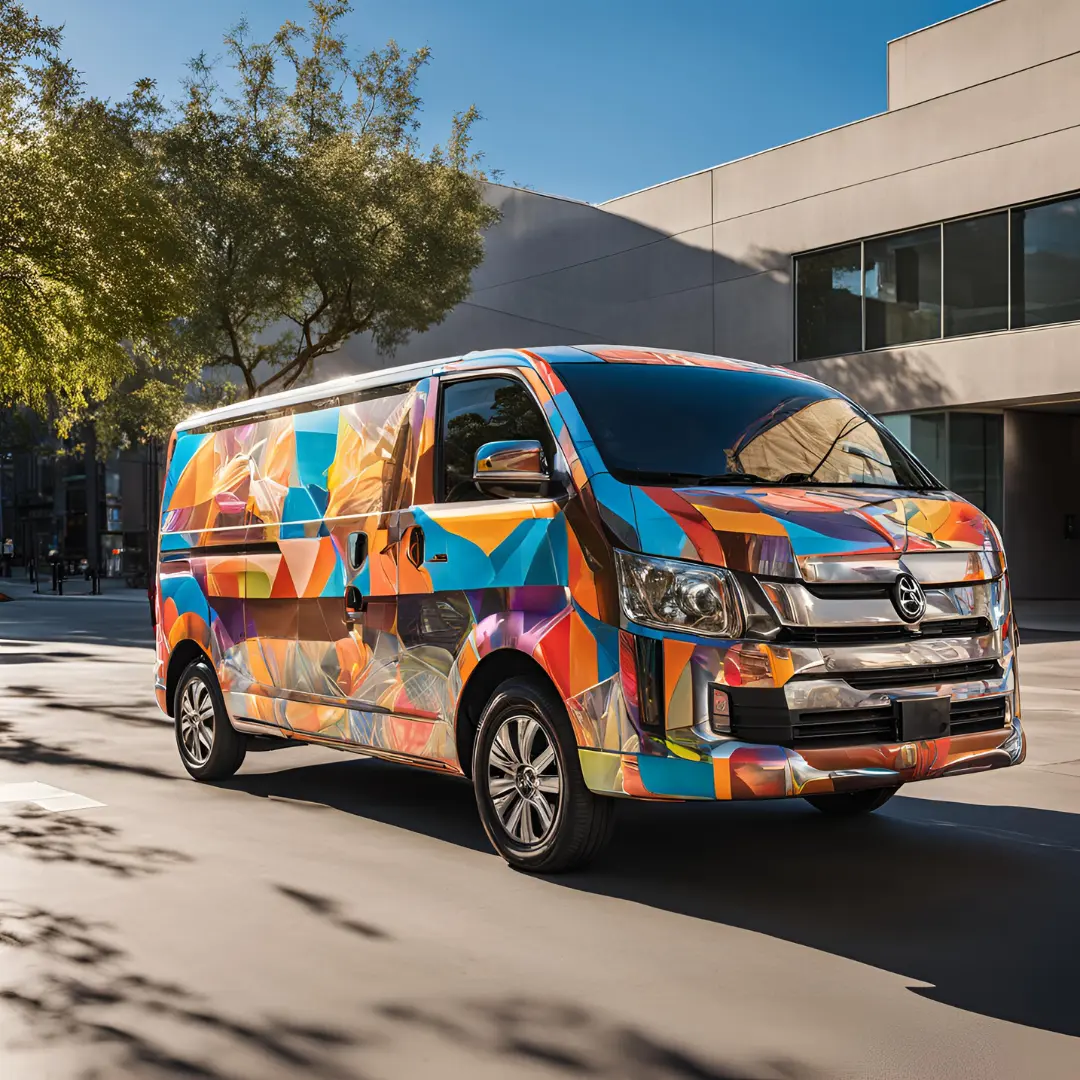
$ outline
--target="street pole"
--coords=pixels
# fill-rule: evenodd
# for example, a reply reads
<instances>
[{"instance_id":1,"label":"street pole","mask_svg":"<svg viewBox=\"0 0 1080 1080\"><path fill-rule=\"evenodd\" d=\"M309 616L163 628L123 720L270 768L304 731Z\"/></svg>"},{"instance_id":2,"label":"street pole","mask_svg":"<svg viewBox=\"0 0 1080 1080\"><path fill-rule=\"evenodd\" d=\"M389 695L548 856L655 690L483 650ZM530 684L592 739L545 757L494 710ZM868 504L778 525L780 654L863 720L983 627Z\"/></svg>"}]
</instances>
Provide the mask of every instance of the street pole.
<instances>
[{"instance_id":1,"label":"street pole","mask_svg":"<svg viewBox=\"0 0 1080 1080\"><path fill-rule=\"evenodd\" d=\"M86 542L88 567L92 572L97 569L100 553L98 510L99 495L96 426L91 421L87 426L84 442L86 514Z\"/></svg>"}]
</instances>

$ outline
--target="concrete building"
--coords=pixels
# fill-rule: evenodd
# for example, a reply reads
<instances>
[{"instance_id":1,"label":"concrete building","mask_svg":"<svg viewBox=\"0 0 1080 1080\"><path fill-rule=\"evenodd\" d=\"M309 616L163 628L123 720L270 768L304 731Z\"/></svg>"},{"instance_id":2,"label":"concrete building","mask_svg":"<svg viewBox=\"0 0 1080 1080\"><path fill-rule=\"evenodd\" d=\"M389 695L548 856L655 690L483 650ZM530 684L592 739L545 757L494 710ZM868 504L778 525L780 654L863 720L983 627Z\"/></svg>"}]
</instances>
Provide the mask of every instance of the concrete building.
<instances>
[{"instance_id":1,"label":"concrete building","mask_svg":"<svg viewBox=\"0 0 1080 1080\"><path fill-rule=\"evenodd\" d=\"M973 11L888 43L888 110L882 114L594 206L510 188L491 187L504 218L488 237L486 261L475 275L472 295L445 322L397 351L397 362L502 345L602 342L688 349L799 367L841 389L881 416L952 487L982 505L1002 526L1009 546L1014 590L1025 599L1080 596L1080 0L997 0Z\"/></svg>"}]
</instances>

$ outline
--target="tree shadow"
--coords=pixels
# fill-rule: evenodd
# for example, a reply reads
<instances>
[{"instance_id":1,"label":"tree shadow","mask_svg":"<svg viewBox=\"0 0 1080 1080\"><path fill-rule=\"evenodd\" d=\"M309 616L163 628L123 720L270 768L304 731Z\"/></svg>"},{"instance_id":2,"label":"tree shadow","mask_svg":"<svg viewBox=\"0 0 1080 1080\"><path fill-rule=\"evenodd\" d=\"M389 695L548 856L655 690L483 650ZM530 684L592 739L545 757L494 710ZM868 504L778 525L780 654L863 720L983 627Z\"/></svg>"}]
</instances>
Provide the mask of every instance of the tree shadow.
<instances>
[{"instance_id":1,"label":"tree shadow","mask_svg":"<svg viewBox=\"0 0 1080 1080\"><path fill-rule=\"evenodd\" d=\"M95 716L131 726L148 727L172 726L172 720L160 711L154 698L148 696L143 700L131 700L127 706L105 705L95 700L71 700L67 698L60 698L55 690L46 687L29 684L17 684L6 687L7 691L16 697L41 703L42 708L58 712L66 712Z\"/></svg>"},{"instance_id":2,"label":"tree shadow","mask_svg":"<svg viewBox=\"0 0 1080 1080\"><path fill-rule=\"evenodd\" d=\"M1032 1027L1080 1037L1080 994L1076 991L1075 957L1080 954L1080 923L1075 914L1080 888L1080 816L1024 807L978 805L904 796L870 819L829 820L798 800L755 804L621 804L614 840L589 871L551 878L560 886L614 897L787 940L927 983L913 992L957 1008ZM257 795L313 802L478 851L492 852L479 822L469 784L371 759L236 777L223 786Z\"/></svg>"},{"instance_id":3,"label":"tree shadow","mask_svg":"<svg viewBox=\"0 0 1080 1080\"><path fill-rule=\"evenodd\" d=\"M409 1028L413 1036L432 1035L437 1041L504 1062L508 1077L521 1067L540 1066L565 1076L644 1080L810 1080L817 1072L793 1061L778 1061L719 1065L633 1026L608 1019L589 1009L545 998L524 996L498 999L478 999L455 1003L419 1001L384 1004L375 1011L385 1022Z\"/></svg>"},{"instance_id":4,"label":"tree shadow","mask_svg":"<svg viewBox=\"0 0 1080 1080\"><path fill-rule=\"evenodd\" d=\"M550 998L524 996L457 1000L426 993L364 1006L346 1031L325 1022L305 1022L294 1005L288 1013L252 1015L214 1006L203 996L175 982L139 974L128 955L110 941L112 927L39 908L0 903L0 946L26 951L34 961L23 986L0 985L0 1003L18 1012L27 1026L31 1047L83 1044L81 1080L111 1080L116 1076L163 1077L189 1076L215 1080L237 1080L241 1077L303 1076L319 1080L365 1080L370 1051L395 1056L401 1048L411 1055L422 1042L421 1057L438 1061L451 1072L458 1063L493 1062L510 1076L525 1066L546 1075L645 1080L814 1080L815 1071L790 1062L719 1065L625 1022L604 1017L598 1011Z\"/></svg>"},{"instance_id":5,"label":"tree shadow","mask_svg":"<svg viewBox=\"0 0 1080 1080\"><path fill-rule=\"evenodd\" d=\"M371 940L389 940L390 934L371 923L347 916L342 912L340 904L331 898L312 893L294 887L278 884L276 888L281 894L297 903L311 913L327 920L331 925Z\"/></svg>"},{"instance_id":6,"label":"tree shadow","mask_svg":"<svg viewBox=\"0 0 1080 1080\"><path fill-rule=\"evenodd\" d=\"M67 766L160 779L177 780L177 775L150 766L114 759L96 757L60 744L46 743L34 736L21 732L10 721L0 720L0 761L23 765Z\"/></svg>"},{"instance_id":7,"label":"tree shadow","mask_svg":"<svg viewBox=\"0 0 1080 1080\"><path fill-rule=\"evenodd\" d=\"M0 605L0 643L7 645L40 646L46 644L57 644L87 646L96 645L131 647L152 646L155 639L147 605L106 601L100 605L91 600L67 602L17 597L11 603ZM27 636L30 626L33 632L33 639L28 641Z\"/></svg>"},{"instance_id":8,"label":"tree shadow","mask_svg":"<svg viewBox=\"0 0 1080 1080\"><path fill-rule=\"evenodd\" d=\"M358 1046L361 1040L329 1026L301 1023L287 1016L254 1019L232 1017L178 984L151 978L133 971L126 953L108 942L109 927L39 908L10 905L0 906L0 945L24 949L49 962L23 986L0 988L0 1000L20 1013L36 1041L53 1046L58 1040L98 1045L98 1056L114 1058L108 1065L87 1064L80 1080L101 1080L118 1075L175 1077L181 1075L217 1080L250 1075L267 1075L267 1068L328 1080L361 1080L364 1074L333 1059L338 1049ZM206 1050L208 1039L262 1063L257 1073L234 1071Z\"/></svg>"},{"instance_id":9,"label":"tree shadow","mask_svg":"<svg viewBox=\"0 0 1080 1080\"><path fill-rule=\"evenodd\" d=\"M80 865L104 870L120 878L132 878L154 874L180 862L190 862L189 857L177 851L149 845L129 845L122 842L116 827L84 817L44 811L33 807L26 807L15 812L13 818L0 817L0 845L7 851L24 855L41 862Z\"/></svg>"}]
</instances>

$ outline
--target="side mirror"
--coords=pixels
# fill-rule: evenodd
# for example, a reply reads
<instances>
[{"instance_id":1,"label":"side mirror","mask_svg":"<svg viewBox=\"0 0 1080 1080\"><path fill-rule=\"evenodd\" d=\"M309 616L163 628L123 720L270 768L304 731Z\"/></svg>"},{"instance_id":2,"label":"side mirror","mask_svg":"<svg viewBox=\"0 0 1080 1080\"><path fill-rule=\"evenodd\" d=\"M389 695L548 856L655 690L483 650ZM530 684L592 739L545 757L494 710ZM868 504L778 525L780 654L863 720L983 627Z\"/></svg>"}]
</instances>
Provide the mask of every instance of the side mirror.
<instances>
[{"instance_id":1,"label":"side mirror","mask_svg":"<svg viewBox=\"0 0 1080 1080\"><path fill-rule=\"evenodd\" d=\"M552 474L545 461L542 445L538 440L509 440L485 443L477 450L474 460L473 481L484 494L502 497L547 495Z\"/></svg>"}]
</instances>

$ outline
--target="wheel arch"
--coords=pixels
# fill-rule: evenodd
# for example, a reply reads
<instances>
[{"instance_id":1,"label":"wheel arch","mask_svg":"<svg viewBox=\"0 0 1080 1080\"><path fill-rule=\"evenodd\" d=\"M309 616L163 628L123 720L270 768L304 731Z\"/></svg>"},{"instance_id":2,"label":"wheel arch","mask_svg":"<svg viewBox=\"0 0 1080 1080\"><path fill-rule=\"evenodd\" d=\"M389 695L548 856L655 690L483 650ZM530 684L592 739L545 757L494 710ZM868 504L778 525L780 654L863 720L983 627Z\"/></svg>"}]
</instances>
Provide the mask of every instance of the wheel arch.
<instances>
[{"instance_id":1,"label":"wheel arch","mask_svg":"<svg viewBox=\"0 0 1080 1080\"><path fill-rule=\"evenodd\" d=\"M562 701L563 694L542 664L526 652L510 647L504 647L492 651L482 658L470 674L459 697L455 715L455 740L459 763L465 776L472 778L472 754L481 715L497 686L508 679L519 676L536 678L548 683Z\"/></svg>"},{"instance_id":2,"label":"wheel arch","mask_svg":"<svg viewBox=\"0 0 1080 1080\"><path fill-rule=\"evenodd\" d=\"M174 716L174 701L177 687L184 671L194 661L204 659L213 667L212 659L201 644L193 639L188 638L177 643L171 650L166 673L166 687L165 694L167 715Z\"/></svg>"}]
</instances>

